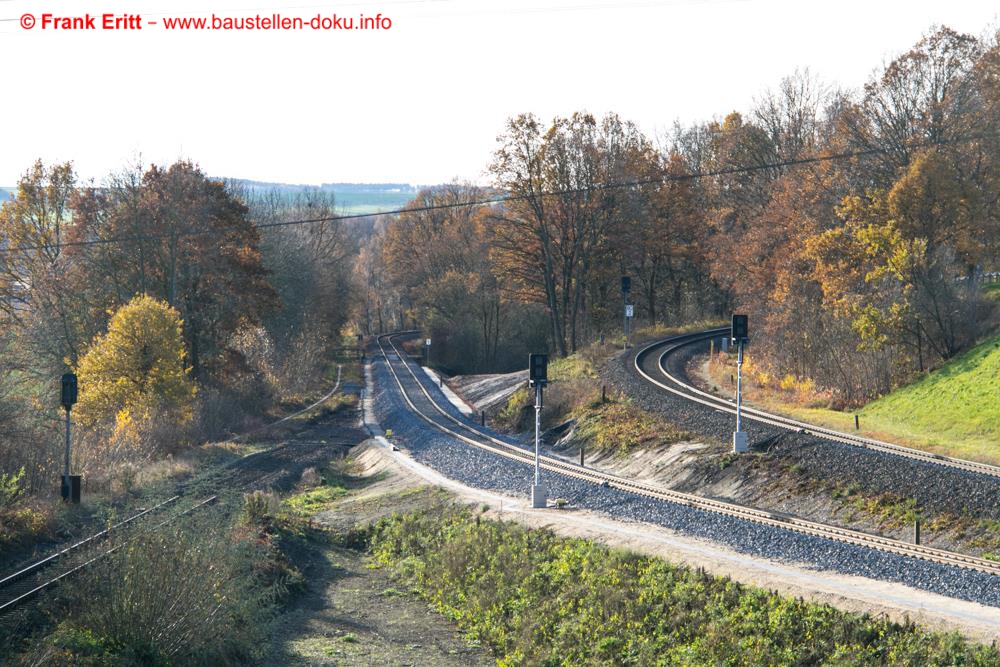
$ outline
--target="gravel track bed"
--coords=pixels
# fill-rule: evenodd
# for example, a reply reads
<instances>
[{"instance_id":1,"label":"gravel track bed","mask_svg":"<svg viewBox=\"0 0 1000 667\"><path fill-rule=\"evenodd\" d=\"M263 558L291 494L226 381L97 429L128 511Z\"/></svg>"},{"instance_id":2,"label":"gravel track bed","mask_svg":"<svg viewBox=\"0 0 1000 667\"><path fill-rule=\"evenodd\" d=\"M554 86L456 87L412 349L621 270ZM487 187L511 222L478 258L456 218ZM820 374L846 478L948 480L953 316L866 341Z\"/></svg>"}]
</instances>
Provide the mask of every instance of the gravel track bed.
<instances>
[{"instance_id":1,"label":"gravel track bed","mask_svg":"<svg viewBox=\"0 0 1000 667\"><path fill-rule=\"evenodd\" d=\"M801 434L746 419L744 427L753 450L763 451L778 464L799 466L802 472L816 479L855 485L867 495L887 493L915 499L921 509L990 518L1000 517L1000 478L954 469L886 453L843 444L810 434ZM634 371L634 351L609 362L602 370L602 376L608 383L629 395L643 409L662 416L686 431L704 438L730 443L734 426L733 415L689 401L651 385ZM708 341L688 346L669 358L668 367L672 375L692 385L684 368L693 356L707 352ZM647 356L647 372L654 376L657 353Z\"/></svg>"},{"instance_id":2,"label":"gravel track bed","mask_svg":"<svg viewBox=\"0 0 1000 667\"><path fill-rule=\"evenodd\" d=\"M720 542L740 552L783 561L804 563L813 568L892 581L948 596L1000 607L1000 590L995 576L930 563L800 534L770 526L763 526L662 501L655 500L621 490L601 487L546 471L544 478L550 497L564 497L576 506L604 512L617 518L653 523L694 536ZM414 459L454 479L474 487L528 497L533 466L505 459L468 445L435 429L410 411L383 359L377 358L372 362L375 383L374 408L382 427L393 431L394 440L409 450ZM416 396L414 379L398 367L401 381L418 409L431 417L433 411L424 395ZM437 388L421 379L421 383L443 407L447 402ZM511 439L471 424L478 430L514 443ZM436 419L453 429L457 427L438 415Z\"/></svg>"}]
</instances>

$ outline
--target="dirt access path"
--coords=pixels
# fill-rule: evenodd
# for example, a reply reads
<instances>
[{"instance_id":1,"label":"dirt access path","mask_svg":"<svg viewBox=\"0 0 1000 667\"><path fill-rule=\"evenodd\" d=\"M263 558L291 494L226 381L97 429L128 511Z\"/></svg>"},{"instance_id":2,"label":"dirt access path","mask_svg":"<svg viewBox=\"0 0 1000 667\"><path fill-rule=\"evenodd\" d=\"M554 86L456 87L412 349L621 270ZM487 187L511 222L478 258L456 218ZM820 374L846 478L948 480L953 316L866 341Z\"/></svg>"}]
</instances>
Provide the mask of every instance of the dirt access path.
<instances>
[{"instance_id":1,"label":"dirt access path","mask_svg":"<svg viewBox=\"0 0 1000 667\"><path fill-rule=\"evenodd\" d=\"M303 572L311 581L309 589L280 620L275 644L264 664L277 665L393 665L458 667L496 664L491 656L482 648L468 644L454 626L414 596L398 589L386 569L369 569L370 559L357 550L328 547L313 554Z\"/></svg>"},{"instance_id":2,"label":"dirt access path","mask_svg":"<svg viewBox=\"0 0 1000 667\"><path fill-rule=\"evenodd\" d=\"M495 661L486 649L466 640L453 624L408 591L400 590L389 571L375 566L373 559L360 550L312 543L295 560L308 582L308 589L279 620L274 642L264 664L287 665L365 665L450 667L495 665ZM362 454L362 461L356 461L353 453L346 468L364 480L334 507L314 516L314 522L339 531L346 531L357 525L366 525L394 512L414 510L439 502L442 494L419 478L397 468L390 469L389 461Z\"/></svg>"}]
</instances>

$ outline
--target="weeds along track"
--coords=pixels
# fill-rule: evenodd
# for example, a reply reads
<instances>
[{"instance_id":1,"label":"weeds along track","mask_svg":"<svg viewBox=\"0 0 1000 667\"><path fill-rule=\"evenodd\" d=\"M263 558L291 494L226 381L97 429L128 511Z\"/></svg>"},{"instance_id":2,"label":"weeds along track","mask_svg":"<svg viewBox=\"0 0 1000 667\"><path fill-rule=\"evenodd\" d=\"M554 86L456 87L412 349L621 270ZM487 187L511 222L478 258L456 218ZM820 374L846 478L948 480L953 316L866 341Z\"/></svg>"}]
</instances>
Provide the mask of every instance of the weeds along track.
<instances>
[{"instance_id":1,"label":"weeds along track","mask_svg":"<svg viewBox=\"0 0 1000 667\"><path fill-rule=\"evenodd\" d=\"M178 485L174 495L148 508L143 509L108 527L20 567L0 579L0 616L17 608L37 595L116 551L143 532L155 531L172 522L215 504L225 494L256 488L268 488L281 479L292 476L294 469L290 464L302 458L297 446L286 441L211 469L205 474ZM234 441L259 433L305 414L323 404L339 390L341 385L341 368L338 367L337 380L332 389L316 402L279 420L234 437ZM326 438L306 447L315 454L330 447L349 443ZM348 444L355 444L356 437Z\"/></svg>"},{"instance_id":2,"label":"weeds along track","mask_svg":"<svg viewBox=\"0 0 1000 667\"><path fill-rule=\"evenodd\" d=\"M541 468L555 474L601 487L615 489L651 499L765 526L949 567L970 570L993 576L1000 576L1000 563L980 558L900 541L852 530L675 491L644 482L636 481L542 455ZM499 439L478 426L454 416L433 397L418 377L411 363L397 345L396 339L406 336L413 336L416 332L399 332L377 336L379 351L408 409L436 429L471 446L499 457L529 465L534 461L533 454L517 446ZM683 336L670 340L688 339L692 336Z\"/></svg>"},{"instance_id":3,"label":"weeds along track","mask_svg":"<svg viewBox=\"0 0 1000 667\"><path fill-rule=\"evenodd\" d=\"M174 496L149 508L138 512L115 524L43 558L35 561L0 579L0 615L12 610L36 595L103 558L115 552L144 530L156 530L180 518L208 506L217 500L218 496L214 495L200 500L180 511L163 518L162 516L183 503L181 496ZM121 538L116 545L109 548L100 546L112 537Z\"/></svg>"},{"instance_id":4,"label":"weeds along track","mask_svg":"<svg viewBox=\"0 0 1000 667\"><path fill-rule=\"evenodd\" d=\"M729 328L722 328L673 337L646 345L637 351L633 362L635 370L646 382L696 404L715 410L735 415L736 409L734 402L700 390L686 382L670 369L671 359L699 345L705 346L709 341L724 338L729 335ZM847 433L840 432L806 423L764 411L743 406L741 418L788 431L809 434L839 443L849 445L913 460L1000 479L1000 467L982 463L949 457Z\"/></svg>"}]
</instances>

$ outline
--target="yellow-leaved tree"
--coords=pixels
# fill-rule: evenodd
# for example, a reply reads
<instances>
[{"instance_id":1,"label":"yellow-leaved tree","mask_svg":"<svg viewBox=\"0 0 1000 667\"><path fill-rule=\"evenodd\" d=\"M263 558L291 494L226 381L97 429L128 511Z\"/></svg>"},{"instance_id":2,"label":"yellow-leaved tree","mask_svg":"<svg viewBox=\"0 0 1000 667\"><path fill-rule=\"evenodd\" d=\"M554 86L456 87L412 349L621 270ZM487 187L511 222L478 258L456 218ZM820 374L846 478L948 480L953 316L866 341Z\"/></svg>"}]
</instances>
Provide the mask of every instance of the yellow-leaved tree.
<instances>
[{"instance_id":1,"label":"yellow-leaved tree","mask_svg":"<svg viewBox=\"0 0 1000 667\"><path fill-rule=\"evenodd\" d=\"M106 334L97 336L78 364L80 395L76 412L83 425L94 425L114 419L117 436L128 436L155 415L177 426L191 419L196 388L185 365L185 349L183 340L182 321L178 312L166 303L147 295L135 297L116 311L110 320Z\"/></svg>"}]
</instances>

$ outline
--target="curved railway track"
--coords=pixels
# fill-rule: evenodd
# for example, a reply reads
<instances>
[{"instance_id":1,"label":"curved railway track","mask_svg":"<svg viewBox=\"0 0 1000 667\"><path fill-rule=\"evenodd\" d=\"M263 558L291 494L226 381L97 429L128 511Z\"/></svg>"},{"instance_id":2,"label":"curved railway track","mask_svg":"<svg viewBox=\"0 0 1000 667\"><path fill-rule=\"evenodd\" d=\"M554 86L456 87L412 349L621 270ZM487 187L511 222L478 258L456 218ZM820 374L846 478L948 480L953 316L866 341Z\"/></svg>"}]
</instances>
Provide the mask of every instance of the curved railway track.
<instances>
[{"instance_id":1,"label":"curved railway track","mask_svg":"<svg viewBox=\"0 0 1000 667\"><path fill-rule=\"evenodd\" d=\"M541 467L546 471L597 485L614 488L649 498L682 505L706 512L734 517L746 521L907 557L1000 576L1000 563L984 559L920 545L915 545L861 532L675 491L644 482L636 481L546 456L541 456ZM534 454L493 436L471 422L464 421L451 414L432 396L394 340L416 332L398 332L379 336L375 340L404 401L411 411L433 427L469 445L526 465L533 465Z\"/></svg>"},{"instance_id":2,"label":"curved railway track","mask_svg":"<svg viewBox=\"0 0 1000 667\"><path fill-rule=\"evenodd\" d=\"M634 358L633 364L637 372L645 381L685 399L719 411L735 414L736 408L733 401L702 391L674 375L668 368L668 357L689 347L727 336L729 328L705 331L674 337L649 344L639 349ZM793 432L803 432L836 442L954 469L1000 478L1000 467L978 462L949 457L847 433L840 432L791 419L783 416L744 406L742 410L742 418Z\"/></svg>"}]
</instances>

